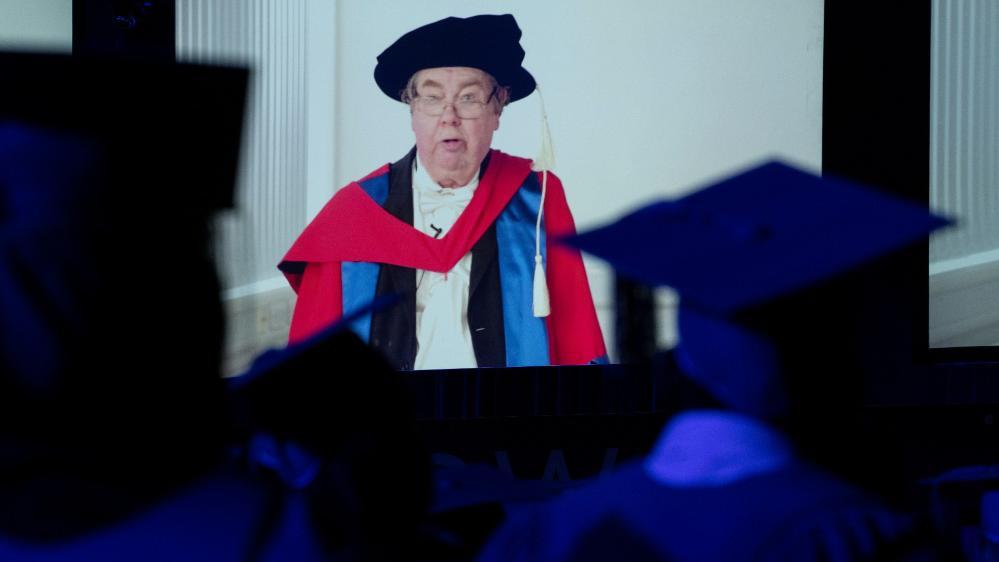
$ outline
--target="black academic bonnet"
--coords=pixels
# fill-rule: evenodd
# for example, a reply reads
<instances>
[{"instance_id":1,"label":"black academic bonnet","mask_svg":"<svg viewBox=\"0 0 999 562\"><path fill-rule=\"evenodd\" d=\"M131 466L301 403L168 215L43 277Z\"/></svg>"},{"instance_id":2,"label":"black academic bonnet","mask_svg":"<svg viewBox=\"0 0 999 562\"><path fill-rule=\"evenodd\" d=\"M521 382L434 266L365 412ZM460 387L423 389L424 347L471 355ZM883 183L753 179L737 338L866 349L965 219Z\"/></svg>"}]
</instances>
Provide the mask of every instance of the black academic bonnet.
<instances>
[{"instance_id":1,"label":"black academic bonnet","mask_svg":"<svg viewBox=\"0 0 999 562\"><path fill-rule=\"evenodd\" d=\"M510 103L528 96L535 89L536 83L533 77L522 65L526 53L519 43L521 31L512 15L480 15L467 18L450 17L426 25L406 33L379 55L374 74L376 83L387 96L398 101L410 78L419 70L440 67L470 67L479 69L493 76L500 85L510 88Z\"/></svg>"}]
</instances>

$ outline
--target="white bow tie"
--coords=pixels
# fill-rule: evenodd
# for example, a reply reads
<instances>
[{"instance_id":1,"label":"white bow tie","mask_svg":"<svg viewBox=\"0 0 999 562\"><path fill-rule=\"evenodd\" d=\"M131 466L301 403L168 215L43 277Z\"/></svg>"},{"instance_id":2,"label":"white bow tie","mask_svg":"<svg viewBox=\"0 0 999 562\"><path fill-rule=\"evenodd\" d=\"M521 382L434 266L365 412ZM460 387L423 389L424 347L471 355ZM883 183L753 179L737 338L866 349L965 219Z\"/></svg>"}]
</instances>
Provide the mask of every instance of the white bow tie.
<instances>
[{"instance_id":1,"label":"white bow tie","mask_svg":"<svg viewBox=\"0 0 999 562\"><path fill-rule=\"evenodd\" d=\"M420 211L425 215L434 215L439 211L443 209L449 210L456 216L460 213L472 198L474 193L473 189L459 188L443 188L438 186L430 187L419 186L419 191Z\"/></svg>"}]
</instances>

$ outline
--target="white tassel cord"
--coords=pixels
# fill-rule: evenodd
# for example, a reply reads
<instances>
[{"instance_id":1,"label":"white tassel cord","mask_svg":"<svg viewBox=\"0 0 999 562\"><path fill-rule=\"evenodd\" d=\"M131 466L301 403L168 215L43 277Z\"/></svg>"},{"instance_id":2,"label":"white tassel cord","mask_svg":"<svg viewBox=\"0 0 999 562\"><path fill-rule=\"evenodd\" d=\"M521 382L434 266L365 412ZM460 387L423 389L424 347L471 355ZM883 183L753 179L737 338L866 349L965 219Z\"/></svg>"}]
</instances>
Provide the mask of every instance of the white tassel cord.
<instances>
[{"instance_id":1,"label":"white tassel cord","mask_svg":"<svg viewBox=\"0 0 999 562\"><path fill-rule=\"evenodd\" d=\"M536 88L541 107L542 119L542 140L540 152L532 165L532 170L542 172L542 189L536 223L536 244L532 302L533 314L536 318L547 317L550 313L550 303L549 292L540 249L540 236L541 224L547 188L548 171L554 167L554 152L544 103L540 88Z\"/></svg>"},{"instance_id":2,"label":"white tassel cord","mask_svg":"<svg viewBox=\"0 0 999 562\"><path fill-rule=\"evenodd\" d=\"M555 165L554 150L544 102L541 91L540 86L536 86L536 90L541 107L542 121L542 140L539 153L532 164L532 170L537 171L552 170Z\"/></svg>"},{"instance_id":3,"label":"white tassel cord","mask_svg":"<svg viewBox=\"0 0 999 562\"><path fill-rule=\"evenodd\" d=\"M540 250L540 227L546 191L548 171L544 170L542 173L542 193L540 207L537 217L536 228L536 242L535 265L533 281L533 313L535 317L547 317L550 313L550 303L548 287Z\"/></svg>"}]
</instances>

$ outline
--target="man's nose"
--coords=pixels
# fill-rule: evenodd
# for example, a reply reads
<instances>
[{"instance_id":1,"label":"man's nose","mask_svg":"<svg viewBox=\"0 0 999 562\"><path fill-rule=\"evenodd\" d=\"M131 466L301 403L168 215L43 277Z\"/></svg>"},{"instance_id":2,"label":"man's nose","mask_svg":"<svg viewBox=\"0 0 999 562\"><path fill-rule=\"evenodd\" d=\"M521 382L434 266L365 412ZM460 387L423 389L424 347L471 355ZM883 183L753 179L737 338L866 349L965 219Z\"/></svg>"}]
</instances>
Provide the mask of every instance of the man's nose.
<instances>
[{"instance_id":1,"label":"man's nose","mask_svg":"<svg viewBox=\"0 0 999 562\"><path fill-rule=\"evenodd\" d=\"M442 124L456 124L460 123L460 118L457 113L455 103L449 103L444 106L443 111L440 118Z\"/></svg>"}]
</instances>

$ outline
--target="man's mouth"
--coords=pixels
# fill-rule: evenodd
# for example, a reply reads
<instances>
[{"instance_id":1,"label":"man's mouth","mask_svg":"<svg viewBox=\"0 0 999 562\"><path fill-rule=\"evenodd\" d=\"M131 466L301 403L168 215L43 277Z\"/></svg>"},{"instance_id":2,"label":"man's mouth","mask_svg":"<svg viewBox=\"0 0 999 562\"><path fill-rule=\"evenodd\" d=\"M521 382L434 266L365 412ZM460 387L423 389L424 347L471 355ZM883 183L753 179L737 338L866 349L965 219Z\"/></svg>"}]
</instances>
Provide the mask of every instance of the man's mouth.
<instances>
[{"instance_id":1,"label":"man's mouth","mask_svg":"<svg viewBox=\"0 0 999 562\"><path fill-rule=\"evenodd\" d=\"M463 143L462 139L445 139L441 141L441 145L447 150L451 151L458 150L462 147Z\"/></svg>"}]
</instances>

